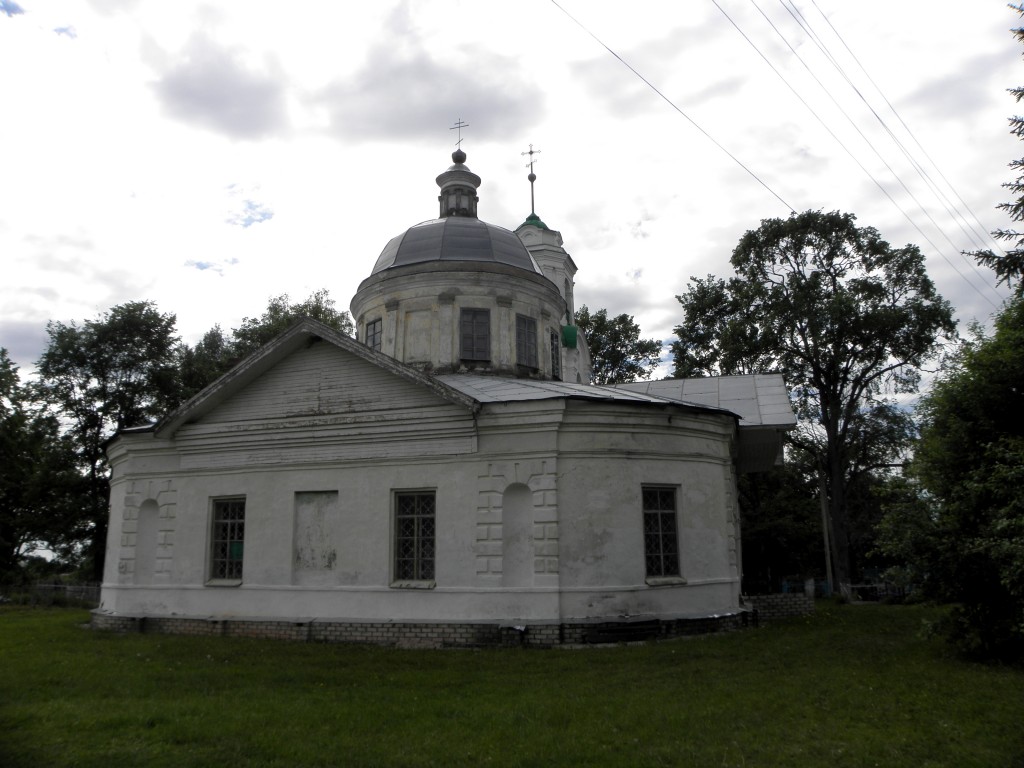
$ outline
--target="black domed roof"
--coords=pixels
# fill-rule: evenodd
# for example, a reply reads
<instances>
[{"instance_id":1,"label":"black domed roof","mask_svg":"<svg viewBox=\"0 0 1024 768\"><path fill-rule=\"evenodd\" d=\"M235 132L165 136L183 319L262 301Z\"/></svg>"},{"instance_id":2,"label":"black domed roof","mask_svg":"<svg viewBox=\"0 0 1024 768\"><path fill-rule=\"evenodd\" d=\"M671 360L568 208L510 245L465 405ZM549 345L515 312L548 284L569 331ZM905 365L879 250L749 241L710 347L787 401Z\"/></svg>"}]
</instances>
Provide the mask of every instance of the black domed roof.
<instances>
[{"instance_id":1,"label":"black domed roof","mask_svg":"<svg viewBox=\"0 0 1024 768\"><path fill-rule=\"evenodd\" d=\"M516 234L503 228L481 221L477 218L452 216L423 222L412 227L392 239L382 251L371 273L376 274L388 269L444 261L457 261L501 264L523 269L536 274L543 274L536 262Z\"/></svg>"}]
</instances>

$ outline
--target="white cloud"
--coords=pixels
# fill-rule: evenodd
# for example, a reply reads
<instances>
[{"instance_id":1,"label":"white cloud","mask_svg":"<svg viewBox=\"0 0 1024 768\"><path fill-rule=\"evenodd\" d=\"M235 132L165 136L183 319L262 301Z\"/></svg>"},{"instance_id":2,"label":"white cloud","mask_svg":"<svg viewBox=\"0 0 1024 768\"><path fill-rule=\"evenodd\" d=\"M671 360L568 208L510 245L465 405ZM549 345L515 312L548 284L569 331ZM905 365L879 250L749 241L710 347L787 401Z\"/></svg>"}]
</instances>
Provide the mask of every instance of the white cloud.
<instances>
[{"instance_id":1,"label":"white cloud","mask_svg":"<svg viewBox=\"0 0 1024 768\"><path fill-rule=\"evenodd\" d=\"M22 366L39 356L47 319L85 319L123 301L149 299L178 316L180 333L192 342L217 322L228 329L284 291L299 300L323 286L344 307L390 237L436 214L435 176L449 164L457 117L471 125L463 134L470 167L482 177L481 217L512 229L530 212L524 152L531 141L538 148L536 213L561 233L577 265L577 303L634 315L645 337L669 339L688 276L729 275L729 254L743 232L788 210L689 121L693 121L796 209L849 210L895 244L919 243L941 291L964 318L986 319L1001 296L958 255L972 244L890 141L872 114L783 9L760 4L937 222L933 225L896 183L752 5L739 0L720 3L863 165L886 186L916 225L912 227L713 5L565 1L561 4L677 104L681 116L551 3L464 0L282 6L260 0L242 4L65 1L27 4L23 15L0 11L0 68L5 74L4 171L0 179L0 249L6 264L0 289L0 344L18 349ZM1020 46L1007 31L1019 18L1000 4L937 0L927 8L884 0L796 2L872 106L914 153L919 140L987 231L1008 223L993 206L1005 198L1006 163L1022 153L1004 120L1016 107L1004 89L1020 84ZM913 131L908 135L843 46L849 46ZM820 8L843 36L837 39L816 9Z\"/></svg>"},{"instance_id":2,"label":"white cloud","mask_svg":"<svg viewBox=\"0 0 1024 768\"><path fill-rule=\"evenodd\" d=\"M285 95L288 84L270 60L260 67L246 63L243 51L223 47L202 34L195 34L180 53L167 59L172 63L159 73L153 87L166 113L175 119L214 130L231 138L254 140L270 137L281 137L288 129Z\"/></svg>"}]
</instances>

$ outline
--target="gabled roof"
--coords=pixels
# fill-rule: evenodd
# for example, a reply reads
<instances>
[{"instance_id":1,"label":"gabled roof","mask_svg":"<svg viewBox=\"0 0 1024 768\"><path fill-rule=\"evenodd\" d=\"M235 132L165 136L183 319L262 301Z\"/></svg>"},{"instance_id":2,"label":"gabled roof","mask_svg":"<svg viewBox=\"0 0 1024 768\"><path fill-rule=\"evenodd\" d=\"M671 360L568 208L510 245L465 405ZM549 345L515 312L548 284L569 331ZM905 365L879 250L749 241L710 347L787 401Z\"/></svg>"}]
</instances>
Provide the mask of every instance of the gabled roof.
<instances>
[{"instance_id":1,"label":"gabled roof","mask_svg":"<svg viewBox=\"0 0 1024 768\"><path fill-rule=\"evenodd\" d=\"M303 318L282 334L262 347L176 409L151 428L159 435L171 435L183 425L195 421L238 392L292 353L316 341L327 342L390 373L428 388L440 397L475 412L479 406L473 398L437 379L363 344L312 318Z\"/></svg>"},{"instance_id":2,"label":"gabled roof","mask_svg":"<svg viewBox=\"0 0 1024 768\"><path fill-rule=\"evenodd\" d=\"M755 374L747 375L647 381L616 385L616 389L665 398L678 402L703 405L725 409L740 415L740 427L772 427L788 429L796 425L796 419L782 374Z\"/></svg>"}]
</instances>

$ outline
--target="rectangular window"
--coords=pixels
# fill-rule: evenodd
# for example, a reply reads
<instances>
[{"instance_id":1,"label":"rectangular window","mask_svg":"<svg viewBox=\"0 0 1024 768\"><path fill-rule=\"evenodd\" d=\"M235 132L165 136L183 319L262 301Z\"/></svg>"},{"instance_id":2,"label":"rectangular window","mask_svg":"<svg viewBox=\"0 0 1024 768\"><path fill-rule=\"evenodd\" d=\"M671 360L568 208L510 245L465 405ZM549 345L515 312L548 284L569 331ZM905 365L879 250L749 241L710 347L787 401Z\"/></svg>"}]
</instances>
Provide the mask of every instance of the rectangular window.
<instances>
[{"instance_id":1,"label":"rectangular window","mask_svg":"<svg viewBox=\"0 0 1024 768\"><path fill-rule=\"evenodd\" d=\"M243 568L245 507L245 498L213 499L212 551L211 562L211 579L241 580Z\"/></svg>"},{"instance_id":2,"label":"rectangular window","mask_svg":"<svg viewBox=\"0 0 1024 768\"><path fill-rule=\"evenodd\" d=\"M366 323L365 330L365 344L372 349L376 351L381 351L382 319L378 318Z\"/></svg>"},{"instance_id":3,"label":"rectangular window","mask_svg":"<svg viewBox=\"0 0 1024 768\"><path fill-rule=\"evenodd\" d=\"M394 572L396 581L426 581L435 579L435 494L432 490L420 492L403 492L395 494L395 565Z\"/></svg>"},{"instance_id":4,"label":"rectangular window","mask_svg":"<svg viewBox=\"0 0 1024 768\"><path fill-rule=\"evenodd\" d=\"M537 341L537 325L535 319L522 315L516 315L516 349L518 365L533 369L538 368Z\"/></svg>"},{"instance_id":5,"label":"rectangular window","mask_svg":"<svg viewBox=\"0 0 1024 768\"><path fill-rule=\"evenodd\" d=\"M561 381L561 367L559 334L552 330L549 335L551 362L551 374L553 380Z\"/></svg>"},{"instance_id":6,"label":"rectangular window","mask_svg":"<svg viewBox=\"0 0 1024 768\"><path fill-rule=\"evenodd\" d=\"M491 357L490 344L490 312L486 309L462 309L460 317L461 359L471 361L490 361Z\"/></svg>"},{"instance_id":7,"label":"rectangular window","mask_svg":"<svg viewBox=\"0 0 1024 768\"><path fill-rule=\"evenodd\" d=\"M680 576L679 564L677 524L676 517L676 493L674 488L644 487L642 493L644 541L646 572L647 577Z\"/></svg>"}]
</instances>

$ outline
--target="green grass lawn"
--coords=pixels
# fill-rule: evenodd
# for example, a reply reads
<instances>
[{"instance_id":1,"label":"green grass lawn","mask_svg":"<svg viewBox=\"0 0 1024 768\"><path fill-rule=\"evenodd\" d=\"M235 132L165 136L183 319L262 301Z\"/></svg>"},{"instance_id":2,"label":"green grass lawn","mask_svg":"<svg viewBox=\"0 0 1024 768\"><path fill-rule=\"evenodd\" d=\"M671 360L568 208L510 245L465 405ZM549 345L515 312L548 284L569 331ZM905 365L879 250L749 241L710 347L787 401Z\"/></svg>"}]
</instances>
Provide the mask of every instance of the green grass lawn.
<instances>
[{"instance_id":1,"label":"green grass lawn","mask_svg":"<svg viewBox=\"0 0 1024 768\"><path fill-rule=\"evenodd\" d=\"M951 656L940 639L927 638L922 629L937 611L919 606L820 606L816 616L755 630L646 645L563 650L418 651L236 639L111 634L84 630L85 610L0 608L0 766L408 766L895 766L1024 767L1024 670L970 664Z\"/></svg>"}]
</instances>

